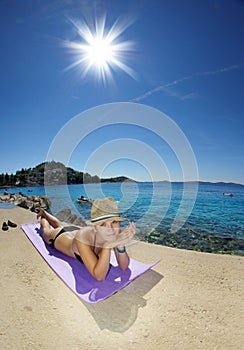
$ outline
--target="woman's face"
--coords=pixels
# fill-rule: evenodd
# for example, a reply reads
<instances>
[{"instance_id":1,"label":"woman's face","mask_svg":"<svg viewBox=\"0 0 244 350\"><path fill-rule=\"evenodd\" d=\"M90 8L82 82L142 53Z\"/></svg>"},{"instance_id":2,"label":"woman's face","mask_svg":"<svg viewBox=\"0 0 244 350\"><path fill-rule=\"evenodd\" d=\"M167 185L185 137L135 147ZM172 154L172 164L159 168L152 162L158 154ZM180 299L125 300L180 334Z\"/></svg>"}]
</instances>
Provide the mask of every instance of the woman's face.
<instances>
[{"instance_id":1,"label":"woman's face","mask_svg":"<svg viewBox=\"0 0 244 350\"><path fill-rule=\"evenodd\" d=\"M120 221L110 220L96 226L97 232L101 237L103 239L106 241L114 241L117 237L120 231Z\"/></svg>"}]
</instances>

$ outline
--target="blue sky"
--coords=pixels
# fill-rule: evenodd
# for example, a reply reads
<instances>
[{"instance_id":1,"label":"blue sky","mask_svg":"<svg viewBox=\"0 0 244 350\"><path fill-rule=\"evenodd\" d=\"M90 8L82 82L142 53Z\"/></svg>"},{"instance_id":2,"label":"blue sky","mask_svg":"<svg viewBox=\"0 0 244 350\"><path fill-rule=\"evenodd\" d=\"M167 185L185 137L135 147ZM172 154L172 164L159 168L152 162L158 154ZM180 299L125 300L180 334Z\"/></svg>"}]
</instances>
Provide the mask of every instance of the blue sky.
<instances>
[{"instance_id":1,"label":"blue sky","mask_svg":"<svg viewBox=\"0 0 244 350\"><path fill-rule=\"evenodd\" d=\"M191 146L196 158L200 180L244 183L244 95L244 0L193 0L89 1L1 0L0 5L1 52L0 58L1 152L0 172L14 173L22 168L32 167L46 160L49 148L58 132L77 114L107 103L128 102L146 105L164 113L173 120L185 135ZM75 61L75 55L64 43L80 41L76 25L85 20L88 26L94 23L94 18L100 19L106 14L106 28L110 28L116 21L129 24L117 39L122 42L133 41L133 49L125 53L123 61L133 72L132 76L122 69L113 66L112 72L113 80L102 81L91 71L82 76L82 67L67 69ZM158 154L167 169L170 180L182 180L181 172L174 153L157 135L139 127L128 125L112 125L96 130L85 138L74 151L68 165L77 170L83 171L87 161L96 150L112 140L135 138ZM157 172L157 164L152 164L152 170L139 156L133 160L124 155L109 163L93 164L85 169L93 174L100 174L104 177L126 175L138 180L148 180L150 171ZM158 171L153 178L159 180L165 180L163 172ZM195 180L189 177L184 180Z\"/></svg>"}]
</instances>

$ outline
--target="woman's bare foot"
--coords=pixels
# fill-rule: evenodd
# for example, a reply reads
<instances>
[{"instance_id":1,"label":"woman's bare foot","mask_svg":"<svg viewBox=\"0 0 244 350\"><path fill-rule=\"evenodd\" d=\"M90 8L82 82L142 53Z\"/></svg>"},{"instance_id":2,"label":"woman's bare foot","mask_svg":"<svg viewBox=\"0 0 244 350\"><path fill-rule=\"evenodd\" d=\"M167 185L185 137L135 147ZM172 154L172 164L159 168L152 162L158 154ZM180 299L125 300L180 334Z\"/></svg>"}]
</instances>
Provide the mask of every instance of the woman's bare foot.
<instances>
[{"instance_id":1,"label":"woman's bare foot","mask_svg":"<svg viewBox=\"0 0 244 350\"><path fill-rule=\"evenodd\" d=\"M42 208L41 207L37 215L37 219L39 219L41 217L45 217L45 210Z\"/></svg>"}]
</instances>

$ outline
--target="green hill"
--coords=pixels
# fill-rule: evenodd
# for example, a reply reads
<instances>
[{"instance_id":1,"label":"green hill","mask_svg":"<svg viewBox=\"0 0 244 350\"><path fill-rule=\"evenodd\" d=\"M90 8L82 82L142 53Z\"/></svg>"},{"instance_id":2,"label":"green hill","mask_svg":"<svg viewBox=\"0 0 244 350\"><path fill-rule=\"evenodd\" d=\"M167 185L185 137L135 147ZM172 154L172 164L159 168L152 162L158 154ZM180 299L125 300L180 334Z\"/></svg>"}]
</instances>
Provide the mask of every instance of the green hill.
<instances>
[{"instance_id":1,"label":"green hill","mask_svg":"<svg viewBox=\"0 0 244 350\"><path fill-rule=\"evenodd\" d=\"M110 182L114 182L135 181L124 176L106 179L101 179L96 175L93 176L88 173L84 173L65 166L64 164L54 161L49 162L44 162L38 165L33 168L18 170L15 174L11 174L5 173L0 174L0 187L29 186L37 186L50 185L75 184L91 183Z\"/></svg>"}]
</instances>

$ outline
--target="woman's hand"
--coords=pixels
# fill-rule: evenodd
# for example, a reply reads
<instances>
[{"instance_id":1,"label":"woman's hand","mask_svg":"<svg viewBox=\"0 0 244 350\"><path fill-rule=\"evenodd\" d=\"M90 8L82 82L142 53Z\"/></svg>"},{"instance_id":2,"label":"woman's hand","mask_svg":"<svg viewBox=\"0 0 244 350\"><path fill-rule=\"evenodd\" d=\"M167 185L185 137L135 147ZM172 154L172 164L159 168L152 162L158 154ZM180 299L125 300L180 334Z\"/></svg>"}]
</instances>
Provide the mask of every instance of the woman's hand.
<instances>
[{"instance_id":1,"label":"woman's hand","mask_svg":"<svg viewBox=\"0 0 244 350\"><path fill-rule=\"evenodd\" d=\"M128 226L123 230L120 233L118 237L117 242L119 239L120 243L116 245L126 245L134 236L136 232L136 227L134 222L130 222Z\"/></svg>"},{"instance_id":2,"label":"woman's hand","mask_svg":"<svg viewBox=\"0 0 244 350\"><path fill-rule=\"evenodd\" d=\"M115 240L111 242L107 242L104 244L104 248L113 248L119 246L125 246L134 236L136 232L136 227L134 222L130 222L128 226L120 232Z\"/></svg>"}]
</instances>

